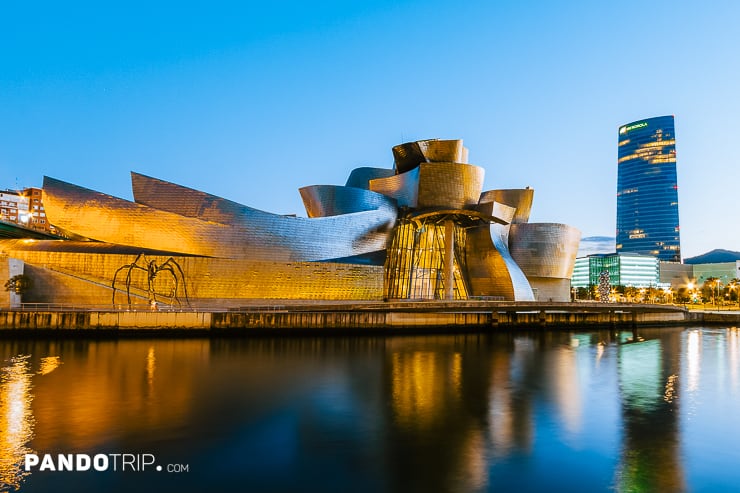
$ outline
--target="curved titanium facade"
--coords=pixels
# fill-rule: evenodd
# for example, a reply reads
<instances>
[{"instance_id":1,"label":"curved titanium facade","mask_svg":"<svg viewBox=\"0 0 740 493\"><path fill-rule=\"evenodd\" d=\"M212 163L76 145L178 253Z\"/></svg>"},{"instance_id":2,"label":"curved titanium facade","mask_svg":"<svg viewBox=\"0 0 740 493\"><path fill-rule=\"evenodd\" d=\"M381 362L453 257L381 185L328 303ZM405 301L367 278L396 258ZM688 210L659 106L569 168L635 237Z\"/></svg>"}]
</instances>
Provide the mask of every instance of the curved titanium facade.
<instances>
[{"instance_id":1,"label":"curved titanium facade","mask_svg":"<svg viewBox=\"0 0 740 493\"><path fill-rule=\"evenodd\" d=\"M487 191L482 193L479 201L480 203L493 202L497 202L515 208L516 212L514 216L511 220L512 224L524 223L528 222L533 201L534 190L529 187L524 189L504 189Z\"/></svg>"},{"instance_id":2,"label":"curved titanium facade","mask_svg":"<svg viewBox=\"0 0 740 493\"><path fill-rule=\"evenodd\" d=\"M537 298L542 301L570 301L570 282L580 242L581 233L578 229L564 224L542 223L529 223L527 224L512 224L509 233L509 248L514 261L520 266L533 288L537 290Z\"/></svg>"},{"instance_id":3,"label":"curved titanium facade","mask_svg":"<svg viewBox=\"0 0 740 493\"><path fill-rule=\"evenodd\" d=\"M467 163L468 151L463 145L463 140L448 140L430 139L401 144L393 147L394 162L397 173L400 174L410 171L422 163L439 162Z\"/></svg>"},{"instance_id":4,"label":"curved titanium facade","mask_svg":"<svg viewBox=\"0 0 740 493\"><path fill-rule=\"evenodd\" d=\"M396 175L395 171L392 169L366 167L361 167L352 170L344 186L351 187L360 188L368 190L370 189L370 180L381 178L386 178Z\"/></svg>"},{"instance_id":5,"label":"curved titanium facade","mask_svg":"<svg viewBox=\"0 0 740 493\"><path fill-rule=\"evenodd\" d=\"M514 259L527 276L541 277L564 278L570 279L574 267L580 240L581 232L576 228L565 224L547 223L529 223L527 224L512 224L509 233L509 248Z\"/></svg>"},{"instance_id":6,"label":"curved titanium facade","mask_svg":"<svg viewBox=\"0 0 740 493\"><path fill-rule=\"evenodd\" d=\"M633 122L620 127L618 137L618 170L616 252L629 252L655 256L664 261L681 262L679 225L674 120L673 116L663 116Z\"/></svg>"},{"instance_id":7,"label":"curved titanium facade","mask_svg":"<svg viewBox=\"0 0 740 493\"><path fill-rule=\"evenodd\" d=\"M172 252L224 258L246 258L256 260L314 261L356 256L385 249L387 239L396 218L396 210L387 208L325 218L309 219L269 214L208 194L140 175L135 175L135 198L149 205L134 203L46 177L44 181L44 199L49 220L64 229L95 240Z\"/></svg>"},{"instance_id":8,"label":"curved titanium facade","mask_svg":"<svg viewBox=\"0 0 740 493\"><path fill-rule=\"evenodd\" d=\"M369 181L370 190L379 193L386 195L396 200L399 207L403 207L416 208L418 200L419 178L419 168L417 167L407 172L386 178L373 179Z\"/></svg>"},{"instance_id":9,"label":"curved titanium facade","mask_svg":"<svg viewBox=\"0 0 740 493\"><path fill-rule=\"evenodd\" d=\"M419 166L418 197L417 207L421 209L432 208L464 209L468 208L472 209L477 205L482 189L485 172L483 168L469 164L446 162L423 163Z\"/></svg>"},{"instance_id":10,"label":"curved titanium facade","mask_svg":"<svg viewBox=\"0 0 740 493\"><path fill-rule=\"evenodd\" d=\"M467 163L467 151L460 140L424 140L394 147L395 169L361 168L352 172L346 182L352 186L316 185L300 189L309 218L278 215L252 208L207 193L132 172L134 203L47 177L44 181L44 200L47 217L54 226L80 239L92 239L98 242L44 242L26 247L19 243L0 242L0 247L28 264L28 271L39 276L38 286L60 287L57 298L47 290L35 293L38 302L71 301L76 296L91 302L110 302L110 288L117 274L145 255L147 260L163 266L171 257L182 269L178 273L191 301L237 307L241 298L365 299L463 299L471 297L491 297L519 301L534 300L534 286L540 299L558 299L566 289L579 239L576 229L561 225L527 224L534 194L532 189L482 191L484 169ZM131 287L131 296L143 304L153 293L144 268Z\"/></svg>"},{"instance_id":11,"label":"curved titanium facade","mask_svg":"<svg viewBox=\"0 0 740 493\"><path fill-rule=\"evenodd\" d=\"M364 189L331 185L313 185L315 186L304 187L299 189L302 198L309 218L326 217L381 209L394 210L396 206L395 201L387 196Z\"/></svg>"},{"instance_id":12,"label":"curved titanium facade","mask_svg":"<svg viewBox=\"0 0 740 493\"><path fill-rule=\"evenodd\" d=\"M480 197L485 173L483 168L469 164L446 162L423 163L408 172L387 178L376 179L370 181L370 189L396 199L399 207L406 207L424 209L432 208L451 209L474 209Z\"/></svg>"},{"instance_id":13,"label":"curved titanium facade","mask_svg":"<svg viewBox=\"0 0 740 493\"><path fill-rule=\"evenodd\" d=\"M468 232L467 251L467 263L472 293L477 296L491 297L501 297L508 300L523 301L533 301L534 297L531 287L526 277L512 257L508 248L509 223L515 215L517 209L500 203L489 202L480 206L483 209L491 209L491 214L505 224L485 224L472 228Z\"/></svg>"}]
</instances>

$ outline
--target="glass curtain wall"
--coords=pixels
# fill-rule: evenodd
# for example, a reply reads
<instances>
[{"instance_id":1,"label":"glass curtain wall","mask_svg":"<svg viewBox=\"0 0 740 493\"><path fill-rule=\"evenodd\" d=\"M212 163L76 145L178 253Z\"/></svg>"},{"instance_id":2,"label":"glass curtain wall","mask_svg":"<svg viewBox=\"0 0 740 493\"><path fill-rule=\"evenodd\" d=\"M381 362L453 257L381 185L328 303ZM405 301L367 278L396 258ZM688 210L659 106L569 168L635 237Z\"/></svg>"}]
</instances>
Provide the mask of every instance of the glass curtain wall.
<instances>
[{"instance_id":1,"label":"glass curtain wall","mask_svg":"<svg viewBox=\"0 0 740 493\"><path fill-rule=\"evenodd\" d=\"M431 217L420 222L410 219L400 219L397 225L388 252L385 270L385 291L387 299L445 299L447 281L444 274L445 250L445 217ZM453 233L454 238L453 273L453 299L468 299L469 290L467 282L463 273L466 272L465 257L466 229L455 222Z\"/></svg>"}]
</instances>

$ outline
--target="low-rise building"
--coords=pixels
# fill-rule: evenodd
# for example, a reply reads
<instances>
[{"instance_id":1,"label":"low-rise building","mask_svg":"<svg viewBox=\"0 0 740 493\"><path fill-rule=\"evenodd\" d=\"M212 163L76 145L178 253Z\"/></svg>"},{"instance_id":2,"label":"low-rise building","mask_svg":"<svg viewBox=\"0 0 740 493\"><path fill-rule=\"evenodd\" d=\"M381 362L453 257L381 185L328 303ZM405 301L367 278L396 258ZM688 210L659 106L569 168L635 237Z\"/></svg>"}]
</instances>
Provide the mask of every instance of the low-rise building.
<instances>
[{"instance_id":1,"label":"low-rise building","mask_svg":"<svg viewBox=\"0 0 740 493\"><path fill-rule=\"evenodd\" d=\"M657 257L632 253L613 253L609 254L596 254L577 258L571 280L571 286L575 288L586 288L599 285L601 273L605 271L609 273L609 282L611 286L654 287L660 287L659 263Z\"/></svg>"},{"instance_id":2,"label":"low-rise building","mask_svg":"<svg viewBox=\"0 0 740 493\"><path fill-rule=\"evenodd\" d=\"M42 189L37 187L29 187L21 191L7 190L0 192L0 220L7 222L14 223L24 227L53 233L54 229L48 222L43 202L43 196Z\"/></svg>"},{"instance_id":3,"label":"low-rise building","mask_svg":"<svg viewBox=\"0 0 740 493\"><path fill-rule=\"evenodd\" d=\"M740 259L732 262L697 264L693 264L693 277L694 281L697 286L702 286L706 280L711 278L718 279L721 285L726 285L733 279L740 279Z\"/></svg>"}]
</instances>

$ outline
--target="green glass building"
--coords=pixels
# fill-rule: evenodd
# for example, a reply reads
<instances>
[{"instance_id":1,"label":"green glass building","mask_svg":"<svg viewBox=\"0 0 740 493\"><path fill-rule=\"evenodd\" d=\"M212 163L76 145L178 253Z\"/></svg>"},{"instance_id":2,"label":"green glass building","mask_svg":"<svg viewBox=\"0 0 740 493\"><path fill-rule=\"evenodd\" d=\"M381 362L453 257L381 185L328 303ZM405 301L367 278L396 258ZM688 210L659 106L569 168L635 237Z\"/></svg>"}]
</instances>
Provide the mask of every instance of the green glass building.
<instances>
[{"instance_id":1,"label":"green glass building","mask_svg":"<svg viewBox=\"0 0 740 493\"><path fill-rule=\"evenodd\" d=\"M577 288L598 285L601 272L606 270L609 274L609 279L612 286L655 287L659 286L659 262L656 257L631 253L614 253L612 254L598 254L577 258L571 280L571 286Z\"/></svg>"}]
</instances>

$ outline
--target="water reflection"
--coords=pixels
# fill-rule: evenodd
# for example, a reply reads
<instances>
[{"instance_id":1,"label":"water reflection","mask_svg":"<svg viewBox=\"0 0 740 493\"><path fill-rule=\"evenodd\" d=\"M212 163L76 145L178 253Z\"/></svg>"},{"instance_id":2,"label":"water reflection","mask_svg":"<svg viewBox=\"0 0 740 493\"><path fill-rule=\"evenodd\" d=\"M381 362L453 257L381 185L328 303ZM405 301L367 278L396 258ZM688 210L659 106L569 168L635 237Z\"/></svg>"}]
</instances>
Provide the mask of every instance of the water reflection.
<instances>
[{"instance_id":1,"label":"water reflection","mask_svg":"<svg viewBox=\"0 0 740 493\"><path fill-rule=\"evenodd\" d=\"M13 488L19 488L22 478L28 474L21 470L21 464L26 453L34 452L27 446L33 437L34 421L31 409L31 403L33 399L29 356L25 355L19 355L6 360L0 375L0 489Z\"/></svg>"},{"instance_id":2,"label":"water reflection","mask_svg":"<svg viewBox=\"0 0 740 493\"><path fill-rule=\"evenodd\" d=\"M0 352L4 362L0 384L0 481L30 491L143 490L218 491L497 491L501 490L636 491L685 491L739 483L740 473L730 465L740 460L733 443L740 437L731 417L740 412L738 385L740 334L737 329L601 331L587 333L527 332L432 337L304 338L2 342ZM33 450L43 453L151 452L161 461L191 464L189 476L120 474L81 474L71 486L60 473L35 472L24 478L19 465L24 454Z\"/></svg>"},{"instance_id":3,"label":"water reflection","mask_svg":"<svg viewBox=\"0 0 740 493\"><path fill-rule=\"evenodd\" d=\"M59 356L49 356L41 358L39 371L37 373L40 375L46 375L50 373L56 369L62 364L61 360Z\"/></svg>"},{"instance_id":4,"label":"water reflection","mask_svg":"<svg viewBox=\"0 0 740 493\"><path fill-rule=\"evenodd\" d=\"M729 360L728 366L730 370L730 376L731 382L730 387L733 395L737 395L740 384L740 379L738 374L740 373L740 329L733 327L727 330L727 349Z\"/></svg>"},{"instance_id":5,"label":"water reflection","mask_svg":"<svg viewBox=\"0 0 740 493\"><path fill-rule=\"evenodd\" d=\"M696 391L698 387L701 361L701 337L702 333L700 329L693 329L688 332L687 339L687 347L686 351L687 361L687 368L688 390L690 392Z\"/></svg>"},{"instance_id":6,"label":"water reflection","mask_svg":"<svg viewBox=\"0 0 740 493\"><path fill-rule=\"evenodd\" d=\"M640 337L635 337L630 343L621 345L619 353L619 375L624 435L620 463L616 475L616 490L625 492L640 491L680 492L686 490L680 446L679 427L678 423L680 394L675 384L680 370L681 332L660 330L642 330ZM691 360L691 348L687 357Z\"/></svg>"}]
</instances>

